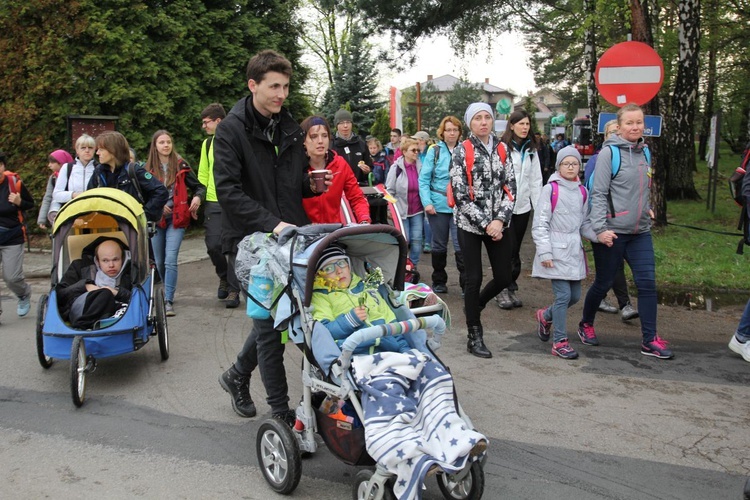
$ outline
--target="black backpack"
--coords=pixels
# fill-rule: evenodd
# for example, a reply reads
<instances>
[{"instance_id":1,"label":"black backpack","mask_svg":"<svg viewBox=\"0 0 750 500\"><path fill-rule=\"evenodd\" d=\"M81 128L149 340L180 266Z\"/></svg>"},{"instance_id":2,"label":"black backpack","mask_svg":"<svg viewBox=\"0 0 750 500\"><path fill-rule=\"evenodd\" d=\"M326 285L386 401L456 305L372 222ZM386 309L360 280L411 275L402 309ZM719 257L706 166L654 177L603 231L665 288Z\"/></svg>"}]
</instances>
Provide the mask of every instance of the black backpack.
<instances>
[{"instance_id":1,"label":"black backpack","mask_svg":"<svg viewBox=\"0 0 750 500\"><path fill-rule=\"evenodd\" d=\"M729 186L731 195L737 205L741 207L741 210L737 229L743 231L743 238L739 243L737 249L737 254L743 255L743 248L745 244L750 244L750 215L748 211L750 207L746 206L746 201L743 187L744 183L750 181L750 177L746 175L747 168L750 167L750 146L745 152L742 163L729 178Z\"/></svg>"}]
</instances>

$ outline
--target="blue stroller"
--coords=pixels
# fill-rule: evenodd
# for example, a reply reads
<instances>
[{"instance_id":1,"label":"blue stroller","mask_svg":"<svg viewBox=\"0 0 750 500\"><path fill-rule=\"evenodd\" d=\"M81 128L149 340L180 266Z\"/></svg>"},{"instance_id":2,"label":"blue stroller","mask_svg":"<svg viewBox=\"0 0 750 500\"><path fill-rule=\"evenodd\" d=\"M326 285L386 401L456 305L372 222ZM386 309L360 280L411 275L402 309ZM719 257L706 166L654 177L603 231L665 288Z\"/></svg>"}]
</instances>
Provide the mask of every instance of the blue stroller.
<instances>
[{"instance_id":1,"label":"blue stroller","mask_svg":"<svg viewBox=\"0 0 750 500\"><path fill-rule=\"evenodd\" d=\"M289 336L304 352L302 371L303 397L296 411L296 421L293 428L283 421L271 418L262 423L257 433L256 450L259 465L268 484L278 493L289 494L295 490L301 478L301 455L314 453L317 449L315 434L319 434L331 452L347 464L367 467L357 473L352 493L355 500L395 499L394 488L404 498L417 498L427 477L435 475L440 489L446 499L479 499L483 495L486 440L483 447L438 468L427 459L422 469L403 469L396 455L389 463L387 451L377 461L369 454L376 448L366 444L367 429L374 420L365 412L373 393L361 387L362 378L357 363L373 356L352 356L359 343L390 335L403 334L415 359L421 356L443 373L449 372L433 352L439 347L445 324L440 314L416 317L410 309L400 303L394 290L403 289L407 244L398 229L384 225L355 226L315 225L286 231L279 237L272 266L276 290L274 321L278 330L287 330ZM333 243L344 244L354 273L361 277L379 267L384 277L374 293L387 300L398 321L360 329L349 336L340 349L324 325L313 318L312 295L317 263L324 249ZM441 395L460 431L475 432L470 419L463 411L455 396L452 380L448 374ZM243 275L241 262L237 267L238 278L247 286L252 277ZM334 400L342 410L331 413L327 404ZM427 440L440 441L437 432L431 431ZM435 414L438 410L431 408L415 415ZM412 483L408 493L403 492L406 481ZM288 273L286 282L279 284L284 272ZM437 399L430 394L429 405ZM243 243L237 261L241 261ZM428 395L426 385L420 388Z\"/></svg>"},{"instance_id":2,"label":"blue stroller","mask_svg":"<svg viewBox=\"0 0 750 500\"><path fill-rule=\"evenodd\" d=\"M66 203L59 212L53 227L53 249L50 293L40 296L37 312L36 341L38 358L43 369L51 368L54 359L70 359L70 386L73 403L79 408L84 402L86 395L86 375L95 371L97 358L116 356L138 350L148 342L151 336L157 336L162 361L169 358L168 332L163 286L149 257L149 235L144 211L139 202L125 192L110 188L97 188L86 192ZM123 315L101 320L90 330L75 329L60 314L56 286L62 278L71 262L81 257L84 249L102 236L118 239L130 250L131 299Z\"/></svg>"}]
</instances>

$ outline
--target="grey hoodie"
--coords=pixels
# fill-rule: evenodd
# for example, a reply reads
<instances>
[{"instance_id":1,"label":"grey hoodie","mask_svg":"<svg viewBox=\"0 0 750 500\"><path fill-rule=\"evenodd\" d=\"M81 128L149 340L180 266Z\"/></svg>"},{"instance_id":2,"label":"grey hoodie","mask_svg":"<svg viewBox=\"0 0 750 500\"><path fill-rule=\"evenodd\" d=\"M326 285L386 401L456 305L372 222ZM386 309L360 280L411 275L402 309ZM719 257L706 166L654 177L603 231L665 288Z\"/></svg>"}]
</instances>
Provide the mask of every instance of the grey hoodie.
<instances>
[{"instance_id":1,"label":"grey hoodie","mask_svg":"<svg viewBox=\"0 0 750 500\"><path fill-rule=\"evenodd\" d=\"M635 143L630 142L617 135L615 135L606 140L597 160L594 172L594 182L590 193L591 209L588 217L593 230L597 235L606 230L624 234L638 234L650 231L651 221L648 211L650 207L651 167L644 153L645 144L642 139ZM609 145L615 145L620 151L620 168L616 176L612 179L612 154ZM609 196L611 196L611 203L614 208L614 215L611 211Z\"/></svg>"}]
</instances>

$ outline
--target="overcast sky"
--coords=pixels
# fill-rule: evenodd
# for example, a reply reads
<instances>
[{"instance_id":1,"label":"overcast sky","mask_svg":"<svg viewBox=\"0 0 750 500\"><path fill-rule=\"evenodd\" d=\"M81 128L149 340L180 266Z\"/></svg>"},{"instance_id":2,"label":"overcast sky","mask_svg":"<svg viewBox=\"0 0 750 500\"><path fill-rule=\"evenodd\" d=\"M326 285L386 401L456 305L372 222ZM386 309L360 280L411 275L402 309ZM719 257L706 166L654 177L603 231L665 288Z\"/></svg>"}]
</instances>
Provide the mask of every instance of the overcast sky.
<instances>
[{"instance_id":1,"label":"overcast sky","mask_svg":"<svg viewBox=\"0 0 750 500\"><path fill-rule=\"evenodd\" d=\"M390 71L382 72L381 85L386 91L391 85L401 89L427 80L428 74L436 78L448 74L458 77L466 76L471 82L480 83L489 78L490 83L501 88L510 90L519 95L524 95L531 90L536 90L532 73L528 65L529 54L523 46L521 36L505 33L495 42L491 53L481 53L460 60L454 56L447 37L434 37L421 42L416 52L418 55L416 64L406 72L397 73Z\"/></svg>"}]
</instances>

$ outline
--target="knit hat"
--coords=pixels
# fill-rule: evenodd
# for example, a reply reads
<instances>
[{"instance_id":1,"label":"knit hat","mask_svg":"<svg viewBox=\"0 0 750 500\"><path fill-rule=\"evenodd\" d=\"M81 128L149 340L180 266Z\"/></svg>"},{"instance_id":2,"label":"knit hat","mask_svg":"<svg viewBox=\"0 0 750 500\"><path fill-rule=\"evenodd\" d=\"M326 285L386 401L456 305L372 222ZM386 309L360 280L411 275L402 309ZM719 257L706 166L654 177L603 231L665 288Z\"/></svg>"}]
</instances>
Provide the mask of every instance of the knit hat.
<instances>
[{"instance_id":1,"label":"knit hat","mask_svg":"<svg viewBox=\"0 0 750 500\"><path fill-rule=\"evenodd\" d=\"M52 152L49 156L59 163L61 165L67 163L71 163L74 161L72 156L64 150L59 149Z\"/></svg>"},{"instance_id":2,"label":"knit hat","mask_svg":"<svg viewBox=\"0 0 750 500\"><path fill-rule=\"evenodd\" d=\"M555 169L559 171L560 164L564 158L571 156L576 158L580 164L582 160L581 156L574 146L566 146L559 151L556 158Z\"/></svg>"},{"instance_id":3,"label":"knit hat","mask_svg":"<svg viewBox=\"0 0 750 500\"><path fill-rule=\"evenodd\" d=\"M466 111L464 116L464 120L467 126L469 126L474 116L481 111L487 111L493 119L494 117L493 111L491 107L488 103L480 102L476 102L469 105Z\"/></svg>"},{"instance_id":4,"label":"knit hat","mask_svg":"<svg viewBox=\"0 0 750 500\"><path fill-rule=\"evenodd\" d=\"M319 259L316 267L316 271L318 271L324 267L329 263L344 258L348 260L343 248L339 246L334 244L326 248L322 253Z\"/></svg>"},{"instance_id":5,"label":"knit hat","mask_svg":"<svg viewBox=\"0 0 750 500\"><path fill-rule=\"evenodd\" d=\"M419 139L424 140L426 141L430 139L430 138L429 134L425 131L418 131L411 137L414 139Z\"/></svg>"},{"instance_id":6,"label":"knit hat","mask_svg":"<svg viewBox=\"0 0 750 500\"><path fill-rule=\"evenodd\" d=\"M334 126L337 126L340 122L347 121L352 122L353 118L352 113L345 109L339 109L334 116Z\"/></svg>"}]
</instances>

